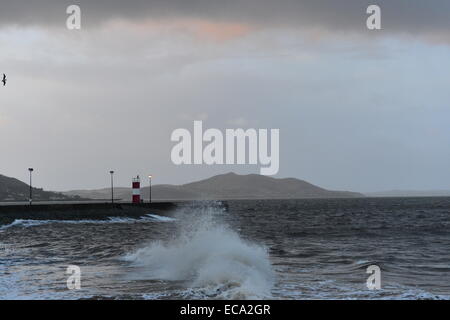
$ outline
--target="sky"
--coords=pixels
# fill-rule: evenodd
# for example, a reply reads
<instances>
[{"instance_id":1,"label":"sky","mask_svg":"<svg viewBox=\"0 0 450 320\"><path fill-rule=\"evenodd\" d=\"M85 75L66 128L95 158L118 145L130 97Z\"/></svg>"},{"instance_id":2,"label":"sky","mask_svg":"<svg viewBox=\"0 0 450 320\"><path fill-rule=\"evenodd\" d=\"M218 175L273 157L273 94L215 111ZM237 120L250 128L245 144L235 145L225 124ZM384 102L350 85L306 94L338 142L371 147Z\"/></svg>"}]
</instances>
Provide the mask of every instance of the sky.
<instances>
[{"instance_id":1,"label":"sky","mask_svg":"<svg viewBox=\"0 0 450 320\"><path fill-rule=\"evenodd\" d=\"M153 183L185 183L232 171L240 174L259 173L259 165L174 165L169 157L175 142L170 141L171 132L179 128L193 129L194 120L202 120L204 128L232 129L237 128L280 129L280 168L276 177L296 177L328 189L366 192L397 189L418 190L450 189L450 1L380 0L376 1L292 0L269 1L265 0L149 0L32 1L16 0L0 2L0 72L8 75L8 85L0 88L0 174L28 181L28 167L35 168L33 185L51 190L91 189L109 186L109 170L115 170L115 185L130 186L132 176L153 174ZM80 5L82 30L68 30L66 8L72 4ZM381 7L381 30L367 30L367 8L372 3Z\"/></svg>"}]
</instances>

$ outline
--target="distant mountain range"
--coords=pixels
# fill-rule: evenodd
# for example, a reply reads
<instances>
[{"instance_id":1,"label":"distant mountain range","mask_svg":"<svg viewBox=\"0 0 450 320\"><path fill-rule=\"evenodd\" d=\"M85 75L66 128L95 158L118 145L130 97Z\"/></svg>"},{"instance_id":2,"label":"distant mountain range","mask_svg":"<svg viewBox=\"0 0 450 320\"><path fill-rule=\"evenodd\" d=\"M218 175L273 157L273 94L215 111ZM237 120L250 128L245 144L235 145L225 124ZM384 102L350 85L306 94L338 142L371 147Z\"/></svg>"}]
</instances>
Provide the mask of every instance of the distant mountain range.
<instances>
[{"instance_id":1,"label":"distant mountain range","mask_svg":"<svg viewBox=\"0 0 450 320\"><path fill-rule=\"evenodd\" d=\"M4 176L0 174L0 201L29 201L29 185L17 179ZM79 200L79 196L73 196L65 195L61 193L45 191L39 188L33 188L33 200L40 201L54 201L75 200Z\"/></svg>"},{"instance_id":2,"label":"distant mountain range","mask_svg":"<svg viewBox=\"0 0 450 320\"><path fill-rule=\"evenodd\" d=\"M214 176L208 179L182 185L156 185L152 187L152 198L156 200L216 200L239 199L289 199L312 198L342 198L365 197L360 193L344 191L332 191L321 188L305 181L292 178L280 179L255 174L245 175L239 175L232 173ZM103 189L91 190L76 190L64 192L65 195L72 196L79 196L84 198L99 199L109 199L111 190L108 188ZM115 198L119 198L125 200L131 199L131 188L114 188ZM149 186L141 189L142 198L149 199Z\"/></svg>"},{"instance_id":3,"label":"distant mountain range","mask_svg":"<svg viewBox=\"0 0 450 320\"><path fill-rule=\"evenodd\" d=\"M345 191L334 191L321 188L305 181L293 178L278 179L254 174L246 175L239 175L231 173L211 177L207 179L182 185L156 185L152 187L152 199L157 200L216 200L239 199L291 199L314 198L346 198L369 197L417 197L450 196L450 190L434 190L430 191L410 190L397 190L377 192L361 193ZM73 201L90 199L95 200L109 200L111 196L110 188L90 190L75 190L64 192L57 192L45 191L39 188L33 188L33 200L38 201ZM28 201L29 193L29 185L16 179L0 175L0 201ZM116 187L114 191L115 198L126 201L131 200L132 188ZM141 189L141 194L144 199L149 199L149 188L147 186Z\"/></svg>"},{"instance_id":4,"label":"distant mountain range","mask_svg":"<svg viewBox=\"0 0 450 320\"><path fill-rule=\"evenodd\" d=\"M371 197L450 197L450 190L428 190L430 191L422 190L390 190L392 191L387 191L373 192L365 193L366 196Z\"/></svg>"}]
</instances>

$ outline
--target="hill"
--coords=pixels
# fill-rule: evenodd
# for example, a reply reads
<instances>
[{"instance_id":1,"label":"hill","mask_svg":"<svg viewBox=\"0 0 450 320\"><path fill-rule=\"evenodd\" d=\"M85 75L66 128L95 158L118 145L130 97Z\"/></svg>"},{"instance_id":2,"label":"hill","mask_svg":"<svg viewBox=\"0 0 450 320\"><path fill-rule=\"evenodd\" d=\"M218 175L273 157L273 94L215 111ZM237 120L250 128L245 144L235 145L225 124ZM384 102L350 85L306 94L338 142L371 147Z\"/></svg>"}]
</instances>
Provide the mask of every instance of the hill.
<instances>
[{"instance_id":1,"label":"hill","mask_svg":"<svg viewBox=\"0 0 450 320\"><path fill-rule=\"evenodd\" d=\"M152 187L152 198L156 200L215 200L238 199L290 199L313 198L343 198L362 197L365 196L359 193L344 191L333 191L324 189L302 180L292 178L280 179L255 174L245 175L239 175L232 173L219 175L203 180L182 185L156 185ZM89 197L93 199L108 199L110 196L110 189L101 189L99 190L81 190L65 192L66 195L76 195L84 197ZM131 189L127 188L117 188L114 192L116 197L124 200L131 199ZM141 189L141 193L145 199L149 199L149 189L146 187Z\"/></svg>"},{"instance_id":2,"label":"hill","mask_svg":"<svg viewBox=\"0 0 450 320\"><path fill-rule=\"evenodd\" d=\"M0 175L0 201L29 201L29 185L17 179ZM39 188L33 188L33 200L40 201L52 201L59 200L57 201L72 200L78 200L81 199L77 196L71 196L60 193L45 191Z\"/></svg>"}]
</instances>

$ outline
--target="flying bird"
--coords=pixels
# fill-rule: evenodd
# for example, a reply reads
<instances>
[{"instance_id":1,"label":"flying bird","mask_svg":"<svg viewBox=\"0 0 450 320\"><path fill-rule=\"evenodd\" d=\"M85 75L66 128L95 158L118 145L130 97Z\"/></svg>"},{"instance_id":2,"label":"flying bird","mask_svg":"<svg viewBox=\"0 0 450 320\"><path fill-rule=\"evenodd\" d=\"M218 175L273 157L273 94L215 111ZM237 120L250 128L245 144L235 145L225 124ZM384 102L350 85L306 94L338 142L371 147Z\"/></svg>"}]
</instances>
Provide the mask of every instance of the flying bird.
<instances>
[{"instance_id":1,"label":"flying bird","mask_svg":"<svg viewBox=\"0 0 450 320\"><path fill-rule=\"evenodd\" d=\"M3 78L2 83L3 81L3 86L6 86L7 79L5 74L3 74Z\"/></svg>"}]
</instances>

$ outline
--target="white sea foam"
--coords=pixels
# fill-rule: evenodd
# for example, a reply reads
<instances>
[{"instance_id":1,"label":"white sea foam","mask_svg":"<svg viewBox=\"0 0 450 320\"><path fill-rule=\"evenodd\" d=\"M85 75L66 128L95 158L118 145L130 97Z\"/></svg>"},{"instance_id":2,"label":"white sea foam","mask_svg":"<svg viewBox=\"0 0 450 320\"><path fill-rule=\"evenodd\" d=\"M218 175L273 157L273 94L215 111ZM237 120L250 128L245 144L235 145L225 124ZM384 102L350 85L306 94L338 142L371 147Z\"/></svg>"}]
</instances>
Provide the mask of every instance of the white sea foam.
<instances>
[{"instance_id":1,"label":"white sea foam","mask_svg":"<svg viewBox=\"0 0 450 320\"><path fill-rule=\"evenodd\" d=\"M149 214L145 217L152 218L156 221L165 222L172 222L176 220L176 219L169 217L156 215L152 214Z\"/></svg>"},{"instance_id":2,"label":"white sea foam","mask_svg":"<svg viewBox=\"0 0 450 320\"><path fill-rule=\"evenodd\" d=\"M177 237L167 243L154 242L125 256L124 260L131 262L139 270L129 276L138 279L156 279L174 281L185 281L191 298L247 299L269 298L273 282L273 273L266 249L260 246L244 240L235 232L228 227L215 221L211 212L199 214L191 214L188 219L183 219L182 226Z\"/></svg>"},{"instance_id":3,"label":"white sea foam","mask_svg":"<svg viewBox=\"0 0 450 320\"><path fill-rule=\"evenodd\" d=\"M173 218L151 214L148 214L138 219L134 218L122 217L110 217L104 220L94 220L90 219L76 220L43 220L21 219L17 219L9 225L0 226L0 230L4 230L13 227L22 227L26 228L48 224L97 224L120 223L150 222L171 222L176 220Z\"/></svg>"}]
</instances>

